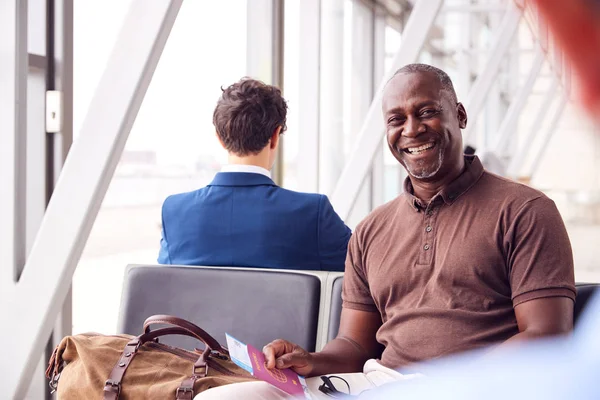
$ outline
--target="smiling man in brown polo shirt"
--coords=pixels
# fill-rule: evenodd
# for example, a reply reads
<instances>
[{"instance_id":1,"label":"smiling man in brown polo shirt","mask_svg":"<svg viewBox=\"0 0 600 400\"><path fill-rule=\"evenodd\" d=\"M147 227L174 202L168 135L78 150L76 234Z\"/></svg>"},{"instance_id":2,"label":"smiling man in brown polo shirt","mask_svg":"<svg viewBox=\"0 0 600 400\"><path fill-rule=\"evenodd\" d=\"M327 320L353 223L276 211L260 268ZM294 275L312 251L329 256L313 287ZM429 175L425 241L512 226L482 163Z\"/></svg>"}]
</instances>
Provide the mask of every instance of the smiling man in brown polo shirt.
<instances>
[{"instance_id":1,"label":"smiling man in brown polo shirt","mask_svg":"<svg viewBox=\"0 0 600 400\"><path fill-rule=\"evenodd\" d=\"M383 97L383 112L389 149L408 172L403 195L377 209L358 225L349 243L343 291L343 309L338 336L320 352L310 353L285 340L276 340L263 349L271 368L291 367L303 376L343 375L353 394L403 377L393 369L409 367L414 363L476 348L568 332L572 329L575 292L572 251L564 224L553 202L539 191L486 172L477 157L463 155L461 131L467 124L467 112L457 100L450 78L441 70L424 64L411 64L400 69L386 86ZM206 391L225 398L245 386L245 398L275 398L283 392L260 382ZM317 378L307 380L314 399L324 395L316 389L322 382ZM343 381L331 379L338 390L347 389Z\"/></svg>"}]
</instances>

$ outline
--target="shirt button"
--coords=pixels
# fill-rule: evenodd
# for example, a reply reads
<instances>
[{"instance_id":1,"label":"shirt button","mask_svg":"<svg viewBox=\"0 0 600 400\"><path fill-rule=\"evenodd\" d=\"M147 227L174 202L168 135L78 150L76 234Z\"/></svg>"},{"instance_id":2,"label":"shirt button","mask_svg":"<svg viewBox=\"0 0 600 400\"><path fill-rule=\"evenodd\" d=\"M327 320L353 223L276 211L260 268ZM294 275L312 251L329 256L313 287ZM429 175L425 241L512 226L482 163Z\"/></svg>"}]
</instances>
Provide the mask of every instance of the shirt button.
<instances>
[{"instance_id":1,"label":"shirt button","mask_svg":"<svg viewBox=\"0 0 600 400\"><path fill-rule=\"evenodd\" d=\"M434 211L430 210L425 213L429 216L430 216L434 213L432 212Z\"/></svg>"},{"instance_id":2,"label":"shirt button","mask_svg":"<svg viewBox=\"0 0 600 400\"><path fill-rule=\"evenodd\" d=\"M430 247L427 243L425 246L424 244L424 250L426 251L430 249Z\"/></svg>"},{"instance_id":3,"label":"shirt button","mask_svg":"<svg viewBox=\"0 0 600 400\"><path fill-rule=\"evenodd\" d=\"M426 228L426 232L431 232L432 231L432 227L431 226L427 226Z\"/></svg>"}]
</instances>

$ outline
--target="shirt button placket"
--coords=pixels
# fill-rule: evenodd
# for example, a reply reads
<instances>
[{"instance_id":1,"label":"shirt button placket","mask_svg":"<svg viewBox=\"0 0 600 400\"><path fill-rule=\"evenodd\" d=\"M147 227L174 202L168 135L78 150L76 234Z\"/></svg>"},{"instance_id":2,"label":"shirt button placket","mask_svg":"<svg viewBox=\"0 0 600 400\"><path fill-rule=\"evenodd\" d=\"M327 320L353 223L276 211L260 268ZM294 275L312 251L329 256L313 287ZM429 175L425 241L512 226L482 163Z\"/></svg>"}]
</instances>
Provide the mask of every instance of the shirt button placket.
<instances>
[{"instance_id":1,"label":"shirt button placket","mask_svg":"<svg viewBox=\"0 0 600 400\"><path fill-rule=\"evenodd\" d=\"M424 240L422 248L422 262L425 264L430 264L431 260L431 253L430 251L432 247L431 242L432 244L431 232L434 230L431 224L432 216L434 213L432 209L428 208L425 213L426 217L425 218L425 227Z\"/></svg>"}]
</instances>

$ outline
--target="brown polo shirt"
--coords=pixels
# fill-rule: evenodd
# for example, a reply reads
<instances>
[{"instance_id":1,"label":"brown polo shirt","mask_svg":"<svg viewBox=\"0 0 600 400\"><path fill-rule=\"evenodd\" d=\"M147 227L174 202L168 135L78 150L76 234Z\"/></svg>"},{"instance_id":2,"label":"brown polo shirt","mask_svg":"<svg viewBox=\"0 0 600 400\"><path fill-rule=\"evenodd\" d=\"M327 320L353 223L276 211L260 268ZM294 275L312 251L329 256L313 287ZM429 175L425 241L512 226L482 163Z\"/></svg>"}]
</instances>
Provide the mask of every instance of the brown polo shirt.
<instances>
[{"instance_id":1,"label":"brown polo shirt","mask_svg":"<svg viewBox=\"0 0 600 400\"><path fill-rule=\"evenodd\" d=\"M385 348L381 360L383 365L393 368L503 341L518 333L514 307L519 304L537 298L560 296L575 298L574 276L572 251L565 227L554 202L539 191L484 171L478 157L466 157L466 167L463 174L434 197L429 205L423 204L415 197L409 179L405 183L405 192L392 201L378 208L358 225L349 243L343 291L343 307L381 313L382 325L377 334L377 339Z\"/></svg>"}]
</instances>

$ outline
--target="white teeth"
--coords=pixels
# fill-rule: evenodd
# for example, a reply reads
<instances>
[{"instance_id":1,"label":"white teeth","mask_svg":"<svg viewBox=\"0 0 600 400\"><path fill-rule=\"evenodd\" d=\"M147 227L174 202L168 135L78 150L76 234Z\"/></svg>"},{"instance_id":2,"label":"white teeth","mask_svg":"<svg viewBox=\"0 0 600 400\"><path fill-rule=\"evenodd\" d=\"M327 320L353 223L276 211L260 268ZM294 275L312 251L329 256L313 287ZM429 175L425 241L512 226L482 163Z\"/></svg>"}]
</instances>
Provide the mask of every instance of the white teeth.
<instances>
[{"instance_id":1,"label":"white teeth","mask_svg":"<svg viewBox=\"0 0 600 400\"><path fill-rule=\"evenodd\" d=\"M409 152L414 154L417 153L417 154L429 149L433 147L434 145L434 143L430 143L414 148L409 148L407 149Z\"/></svg>"}]
</instances>

